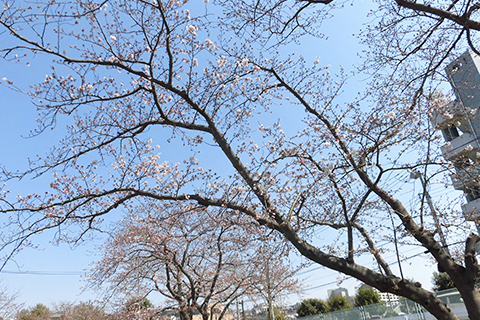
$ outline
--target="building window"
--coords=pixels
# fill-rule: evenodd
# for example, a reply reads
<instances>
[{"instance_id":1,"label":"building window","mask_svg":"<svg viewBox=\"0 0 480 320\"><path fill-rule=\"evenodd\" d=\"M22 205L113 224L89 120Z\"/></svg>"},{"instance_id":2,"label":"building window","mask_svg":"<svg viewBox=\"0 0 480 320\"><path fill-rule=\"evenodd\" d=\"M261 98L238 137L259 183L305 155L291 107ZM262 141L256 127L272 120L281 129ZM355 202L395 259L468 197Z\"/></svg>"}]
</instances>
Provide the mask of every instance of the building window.
<instances>
[{"instance_id":1,"label":"building window","mask_svg":"<svg viewBox=\"0 0 480 320\"><path fill-rule=\"evenodd\" d=\"M479 198L480 198L480 191L479 187L474 187L472 188L467 188L465 191L465 195L468 202L474 201L475 200Z\"/></svg>"},{"instance_id":2,"label":"building window","mask_svg":"<svg viewBox=\"0 0 480 320\"><path fill-rule=\"evenodd\" d=\"M452 140L459 136L459 134L458 129L454 126L450 125L444 129L442 129L442 131L444 138L447 142Z\"/></svg>"}]
</instances>

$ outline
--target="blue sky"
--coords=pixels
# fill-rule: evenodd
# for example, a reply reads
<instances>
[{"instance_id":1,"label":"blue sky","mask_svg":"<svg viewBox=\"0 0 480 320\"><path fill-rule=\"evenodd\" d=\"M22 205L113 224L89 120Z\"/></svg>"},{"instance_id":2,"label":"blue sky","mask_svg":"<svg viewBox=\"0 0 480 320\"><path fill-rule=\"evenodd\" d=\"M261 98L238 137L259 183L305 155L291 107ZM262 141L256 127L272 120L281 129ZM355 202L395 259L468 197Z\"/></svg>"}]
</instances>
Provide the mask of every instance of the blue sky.
<instances>
[{"instance_id":1,"label":"blue sky","mask_svg":"<svg viewBox=\"0 0 480 320\"><path fill-rule=\"evenodd\" d=\"M42 303L50 305L54 302L67 301L83 301L96 298L95 294L88 290L82 294L80 288L84 285L80 276L90 265L97 258L94 245L100 243L101 239L83 244L72 250L70 246L65 244L55 245L49 243L52 239L52 234L44 234L34 240L42 245L40 250L25 249L15 257L15 262L9 262L0 276L0 280L12 290L20 292L20 301L25 301L27 305ZM60 126L53 130L49 130L38 137L26 139L30 130L35 128L36 110L26 95L0 86L1 107L0 128L0 151L0 163L9 167L26 168L28 164L27 157L43 154L52 146L52 141L62 137L62 130ZM302 45L298 50L306 53L308 59L320 55L322 64L332 66L332 70L337 70L340 65L348 69L360 61L356 55L362 48L353 34L358 34L362 23L368 23L371 19L366 17L371 3L366 1L346 2L344 8L334 11L335 16L322 24L322 29L327 32L328 40L312 41ZM27 90L29 85L42 81L48 71L48 62L42 57L37 57L31 60L32 67L0 61L0 79L5 77ZM304 297L312 297L325 298L328 289L337 288L337 282L344 277L332 271L313 265L311 271L305 270L301 276L310 288L305 293ZM406 256L418 256L403 263L404 273L422 282L425 287L430 288L431 273L435 270L430 260L421 254L425 249L412 247L406 249ZM409 181L405 174L397 179L406 186L406 197L415 198L420 189L419 182ZM39 179L28 183L32 190L25 189L25 183L20 190L13 182L9 187L15 192L25 194L41 186L47 180ZM349 279L339 285L348 288L352 295L358 280ZM355 92L365 84L360 77L348 86ZM434 186L432 191L434 196L441 196L448 192L443 186ZM298 301L298 297L290 296L286 302L294 303ZM387 261L395 261L395 256L387 256Z\"/></svg>"}]
</instances>

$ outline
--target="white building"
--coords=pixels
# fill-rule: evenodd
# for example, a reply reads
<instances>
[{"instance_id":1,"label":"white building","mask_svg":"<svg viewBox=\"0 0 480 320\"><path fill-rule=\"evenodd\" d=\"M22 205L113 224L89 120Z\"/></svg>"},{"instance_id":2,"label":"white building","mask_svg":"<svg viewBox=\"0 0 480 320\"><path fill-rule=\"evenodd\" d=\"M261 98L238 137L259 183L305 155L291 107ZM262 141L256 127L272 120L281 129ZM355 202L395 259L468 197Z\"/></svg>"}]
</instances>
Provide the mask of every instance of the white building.
<instances>
[{"instance_id":1,"label":"white building","mask_svg":"<svg viewBox=\"0 0 480 320\"><path fill-rule=\"evenodd\" d=\"M379 294L381 302L383 302L389 307L390 307L394 308L400 304L399 300L399 296L396 295L391 293L385 292L380 292L378 289L365 284L362 284L361 287L371 288L372 289Z\"/></svg>"},{"instance_id":2,"label":"white building","mask_svg":"<svg viewBox=\"0 0 480 320\"><path fill-rule=\"evenodd\" d=\"M400 304L399 300L399 296L398 296L394 294L385 292L381 292L376 289L375 289L378 293L380 296L381 301L386 303L385 304L389 307L395 307L399 305Z\"/></svg>"},{"instance_id":3,"label":"white building","mask_svg":"<svg viewBox=\"0 0 480 320\"><path fill-rule=\"evenodd\" d=\"M447 75L455 93L456 100L450 101L440 92L436 92L433 97L431 120L432 124L443 133L445 143L441 148L443 156L455 165L455 173L451 175L454 188L463 191L467 201L461 208L466 220L473 221L480 217L480 114L480 57L471 51L467 51L448 65L446 69Z\"/></svg>"}]
</instances>

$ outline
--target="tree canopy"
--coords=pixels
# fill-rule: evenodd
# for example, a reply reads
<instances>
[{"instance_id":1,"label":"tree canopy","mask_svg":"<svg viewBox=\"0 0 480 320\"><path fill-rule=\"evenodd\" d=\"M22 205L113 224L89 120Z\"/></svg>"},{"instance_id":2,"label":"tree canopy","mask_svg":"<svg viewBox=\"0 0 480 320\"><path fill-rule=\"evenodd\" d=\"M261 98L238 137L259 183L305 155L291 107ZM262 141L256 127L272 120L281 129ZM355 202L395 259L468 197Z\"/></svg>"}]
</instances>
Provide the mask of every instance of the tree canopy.
<instances>
[{"instance_id":1,"label":"tree canopy","mask_svg":"<svg viewBox=\"0 0 480 320\"><path fill-rule=\"evenodd\" d=\"M141 297L131 297L126 303L125 307L125 311L130 312L132 312L146 309L151 308L155 307L154 306L149 299Z\"/></svg>"},{"instance_id":2,"label":"tree canopy","mask_svg":"<svg viewBox=\"0 0 480 320\"><path fill-rule=\"evenodd\" d=\"M52 314L56 314L61 316L61 319L68 320L103 320L107 319L107 315L103 307L91 301L86 302L73 303L69 302L62 302L55 304L53 309Z\"/></svg>"},{"instance_id":3,"label":"tree canopy","mask_svg":"<svg viewBox=\"0 0 480 320\"><path fill-rule=\"evenodd\" d=\"M106 290L110 296L127 296L127 311L142 310L147 300L143 298L152 292L160 293L166 299L164 308L178 311L182 319L192 319L194 312L199 312L203 319L222 319L227 313L231 304L243 295L255 300L260 297L271 302L290 292L295 292L299 289L298 282L294 277L296 269L291 267L280 246L265 249L265 242L261 233L221 211L191 210L186 214L181 206L173 209L167 214L153 205L146 208L137 208L136 213L128 216L118 226L104 245L100 249L104 257L95 264L91 271L89 285L101 292ZM130 298L132 289L141 296Z\"/></svg>"},{"instance_id":4,"label":"tree canopy","mask_svg":"<svg viewBox=\"0 0 480 320\"><path fill-rule=\"evenodd\" d=\"M52 65L46 76L33 85L27 77L11 80L14 74L4 76L2 84L30 95L38 113L38 127L31 136L45 134L49 128L65 136L29 160L28 169L1 167L1 211L6 220L0 236L5 262L26 246L35 246L36 235L53 230L56 241L79 243L97 231L112 231L105 220L134 215L141 208L155 208L158 219L177 219L183 227L196 212L229 215L236 224L260 231L266 243L278 243L280 238L309 261L356 278L378 290L404 296L422 305L438 319L459 319L434 293L405 278L402 269L392 269L383 256L386 251L394 253L402 264L397 239L421 246L451 278L461 294L471 319L480 319L480 293L475 285L479 275L474 246L480 237L473 233L465 237L464 217L449 206L442 211L443 225L463 239L462 252L447 249L436 239L439 230L423 199L418 208L407 206L400 186L390 182L414 169L422 170L427 182L454 168L439 155L440 138L427 117L439 107L431 98L434 91L446 81L440 70L468 47L476 51L478 5L465 1L414 2L406 0L372 2L374 20L359 33L364 49L358 71L366 86L353 95L347 84L352 75L313 56L309 44L316 43L323 51L323 23L343 6L331 0L250 0L191 2L187 0L36 1L34 6L27 2L4 0L0 15L0 51L4 59L21 65ZM10 186L29 186L22 195L11 194ZM375 261L375 267L360 263L367 255ZM31 187L31 178L40 183Z\"/></svg>"},{"instance_id":5,"label":"tree canopy","mask_svg":"<svg viewBox=\"0 0 480 320\"><path fill-rule=\"evenodd\" d=\"M51 313L49 309L49 308L42 304L38 304L34 306L27 309L23 309L17 314L16 318L19 320L50 320L50 317Z\"/></svg>"},{"instance_id":6,"label":"tree canopy","mask_svg":"<svg viewBox=\"0 0 480 320\"><path fill-rule=\"evenodd\" d=\"M329 307L327 303L324 301L320 299L310 298L312 299L308 299L302 300L298 308L297 309L297 314L301 317L303 317L317 314L324 313L329 311Z\"/></svg>"},{"instance_id":7,"label":"tree canopy","mask_svg":"<svg viewBox=\"0 0 480 320\"><path fill-rule=\"evenodd\" d=\"M380 303L381 301L380 295L373 288L364 286L361 286L357 291L355 295L354 302L355 307L363 306L367 305Z\"/></svg>"},{"instance_id":8,"label":"tree canopy","mask_svg":"<svg viewBox=\"0 0 480 320\"><path fill-rule=\"evenodd\" d=\"M439 272L434 272L432 277L433 289L437 291L455 288L455 286L452 280L448 274L444 272L438 273Z\"/></svg>"},{"instance_id":9,"label":"tree canopy","mask_svg":"<svg viewBox=\"0 0 480 320\"><path fill-rule=\"evenodd\" d=\"M341 295L335 294L330 297L327 301L328 306L330 311L336 311L341 310L348 309L352 308L352 306L348 298L348 297Z\"/></svg>"}]
</instances>

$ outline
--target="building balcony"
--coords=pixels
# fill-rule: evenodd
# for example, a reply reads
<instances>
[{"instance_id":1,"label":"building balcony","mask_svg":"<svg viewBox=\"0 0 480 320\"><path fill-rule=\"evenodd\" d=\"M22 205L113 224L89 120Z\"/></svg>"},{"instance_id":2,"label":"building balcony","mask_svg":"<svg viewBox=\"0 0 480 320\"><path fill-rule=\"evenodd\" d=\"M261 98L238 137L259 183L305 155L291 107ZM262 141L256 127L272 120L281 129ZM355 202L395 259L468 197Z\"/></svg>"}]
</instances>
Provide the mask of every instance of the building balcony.
<instances>
[{"instance_id":1,"label":"building balcony","mask_svg":"<svg viewBox=\"0 0 480 320\"><path fill-rule=\"evenodd\" d=\"M469 133L465 133L448 142L443 146L441 147L441 151L445 159L452 161L460 156L465 156L471 159L477 159L477 152L480 152L480 143L476 140L474 135Z\"/></svg>"},{"instance_id":2,"label":"building balcony","mask_svg":"<svg viewBox=\"0 0 480 320\"><path fill-rule=\"evenodd\" d=\"M465 168L461 169L457 169L456 173L451 175L451 178L453 183L453 187L457 190L466 190L464 189L480 185L480 167L475 165L470 165Z\"/></svg>"},{"instance_id":3,"label":"building balcony","mask_svg":"<svg viewBox=\"0 0 480 320\"><path fill-rule=\"evenodd\" d=\"M479 198L462 205L462 211L467 221L473 221L480 216L480 198Z\"/></svg>"}]
</instances>

